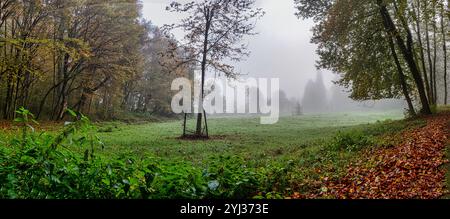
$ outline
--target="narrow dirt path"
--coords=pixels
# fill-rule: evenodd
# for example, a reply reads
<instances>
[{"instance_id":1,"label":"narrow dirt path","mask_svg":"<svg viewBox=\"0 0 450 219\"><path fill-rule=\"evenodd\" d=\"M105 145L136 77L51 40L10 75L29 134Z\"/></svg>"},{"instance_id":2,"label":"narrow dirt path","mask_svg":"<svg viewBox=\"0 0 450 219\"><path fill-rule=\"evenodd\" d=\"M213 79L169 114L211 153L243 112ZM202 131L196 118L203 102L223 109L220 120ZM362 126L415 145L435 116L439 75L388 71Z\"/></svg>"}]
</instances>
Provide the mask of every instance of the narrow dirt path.
<instances>
[{"instance_id":1,"label":"narrow dirt path","mask_svg":"<svg viewBox=\"0 0 450 219\"><path fill-rule=\"evenodd\" d=\"M427 118L427 126L403 133L403 143L392 148L375 150L357 163L352 165L348 168L347 173L344 177L336 181L325 181L320 193L312 196L319 198L360 199L436 199L446 194L445 183L445 169L441 166L449 161L445 157L445 148L448 142L449 130L450 114L444 114Z\"/></svg>"}]
</instances>

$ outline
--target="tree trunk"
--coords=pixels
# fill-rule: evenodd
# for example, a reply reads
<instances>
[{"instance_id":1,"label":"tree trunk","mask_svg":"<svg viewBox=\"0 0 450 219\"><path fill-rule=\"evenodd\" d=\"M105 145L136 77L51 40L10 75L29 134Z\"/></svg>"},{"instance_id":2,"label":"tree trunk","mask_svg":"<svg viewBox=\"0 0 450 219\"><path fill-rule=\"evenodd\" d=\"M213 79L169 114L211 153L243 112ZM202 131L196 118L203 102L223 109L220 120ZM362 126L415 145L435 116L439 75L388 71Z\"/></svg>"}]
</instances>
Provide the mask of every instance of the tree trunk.
<instances>
[{"instance_id":1,"label":"tree trunk","mask_svg":"<svg viewBox=\"0 0 450 219\"><path fill-rule=\"evenodd\" d=\"M7 75L7 89L6 93L4 109L4 113L3 118L8 120L11 116L11 112L13 108L12 104L13 100L14 82L14 72L9 71ZM11 23L11 38L15 38L15 24L12 20ZM10 45L9 52L11 57L15 56L14 47L11 43ZM7 25L7 23L4 24ZM7 32L4 33L7 34Z\"/></svg>"},{"instance_id":2,"label":"tree trunk","mask_svg":"<svg viewBox=\"0 0 450 219\"><path fill-rule=\"evenodd\" d=\"M5 119L5 120L9 118L9 114L12 96L12 76L10 75L8 75L7 82L6 91L6 95L4 104L3 115L3 119Z\"/></svg>"},{"instance_id":3,"label":"tree trunk","mask_svg":"<svg viewBox=\"0 0 450 219\"><path fill-rule=\"evenodd\" d=\"M425 37L427 49L427 56L429 69L430 87L430 94L432 94L428 97L431 104L435 104L434 101L435 97L434 88L434 82L433 84L434 79L433 74L434 70L433 69L433 65L431 53L431 49L429 33L429 21L428 8L427 1L424 1L425 27Z\"/></svg>"},{"instance_id":4,"label":"tree trunk","mask_svg":"<svg viewBox=\"0 0 450 219\"><path fill-rule=\"evenodd\" d=\"M395 48L394 42L392 38L392 36L388 36L389 38L389 43L392 55L395 63L397 67L397 70L400 82L405 99L407 102L409 110L409 113L413 116L417 115L416 114L412 101L410 97L406 80L402 67L397 55Z\"/></svg>"},{"instance_id":5,"label":"tree trunk","mask_svg":"<svg viewBox=\"0 0 450 219\"><path fill-rule=\"evenodd\" d=\"M59 86L59 82L58 84L52 85L54 86L50 88L46 93L42 99L41 99L38 112L36 118L39 119L41 114L43 110L43 108L48 96L49 96L49 94Z\"/></svg>"},{"instance_id":6,"label":"tree trunk","mask_svg":"<svg viewBox=\"0 0 450 219\"><path fill-rule=\"evenodd\" d=\"M433 87L434 89L433 94L434 92L433 99L433 103L435 106L438 102L437 81L437 47L438 49L437 43L437 39L436 34L437 36L437 24L435 20L436 19L435 12L433 14ZM434 3L433 7L434 11L436 9L435 5Z\"/></svg>"},{"instance_id":7,"label":"tree trunk","mask_svg":"<svg viewBox=\"0 0 450 219\"><path fill-rule=\"evenodd\" d=\"M444 5L442 2L441 7L441 14L440 18L441 26L441 32L443 39L443 48L444 66L444 104L447 105L448 94L447 81L447 56L446 39L446 35L444 23L445 10L444 9Z\"/></svg>"},{"instance_id":8,"label":"tree trunk","mask_svg":"<svg viewBox=\"0 0 450 219\"><path fill-rule=\"evenodd\" d=\"M417 3L417 13L416 10L413 5L413 13L417 16L415 20L416 20L417 38L419 47L419 51L420 55L421 63L423 73L424 83L425 81L426 92L429 99L431 95L430 82L429 84L427 69L425 61L425 55L423 43L422 41L420 21L421 21L420 10L420 0L418 0Z\"/></svg>"},{"instance_id":9,"label":"tree trunk","mask_svg":"<svg viewBox=\"0 0 450 219\"><path fill-rule=\"evenodd\" d=\"M186 125L187 115L188 114L184 113L183 128L183 137L187 136L186 135Z\"/></svg>"},{"instance_id":10,"label":"tree trunk","mask_svg":"<svg viewBox=\"0 0 450 219\"><path fill-rule=\"evenodd\" d=\"M422 106L422 113L427 114L432 114L429 104L422 78L420 72L414 59L412 44L412 36L410 31L408 31L408 45L409 46L405 45L404 39L400 35L387 9L382 0L376 0L379 7L379 12L382 17L384 26L387 31L395 37L398 46L411 72L417 87L419 94L420 99Z\"/></svg>"},{"instance_id":11,"label":"tree trunk","mask_svg":"<svg viewBox=\"0 0 450 219\"><path fill-rule=\"evenodd\" d=\"M208 8L204 13L205 13L206 24L204 37L203 46L202 58L201 65L201 91L199 99L198 111L197 118L196 131L196 135L201 136L202 134L202 122L203 106L204 90L204 86L206 70L207 60L209 37L209 32L211 25L211 12ZM206 115L205 118L206 120Z\"/></svg>"}]
</instances>

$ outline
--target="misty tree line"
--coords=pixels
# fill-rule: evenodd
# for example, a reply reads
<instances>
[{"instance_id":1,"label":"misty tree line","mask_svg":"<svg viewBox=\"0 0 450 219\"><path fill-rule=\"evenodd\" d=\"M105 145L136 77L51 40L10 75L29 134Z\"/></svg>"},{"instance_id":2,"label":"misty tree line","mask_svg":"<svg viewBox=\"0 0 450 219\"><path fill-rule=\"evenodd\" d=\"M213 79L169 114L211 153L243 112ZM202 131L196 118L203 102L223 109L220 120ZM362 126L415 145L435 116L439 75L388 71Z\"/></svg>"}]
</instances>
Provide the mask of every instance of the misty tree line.
<instances>
[{"instance_id":1,"label":"misty tree line","mask_svg":"<svg viewBox=\"0 0 450 219\"><path fill-rule=\"evenodd\" d=\"M315 113L338 112L366 110L379 110L400 109L405 105L403 100L399 99L384 99L360 101L356 101L349 98L347 93L344 88L335 83L331 88L327 89L324 83L321 72L319 71L315 80L309 80L306 86L305 86L303 98L301 104L302 113Z\"/></svg>"},{"instance_id":2,"label":"misty tree line","mask_svg":"<svg viewBox=\"0 0 450 219\"><path fill-rule=\"evenodd\" d=\"M450 1L440 0L342 0L338 1L321 0L317 1L295 0L298 11L297 16L301 18L311 18L315 20L314 35L312 41L320 46L317 51L320 57L318 67L336 72L342 77L337 83L348 88L351 92L352 99L363 100L404 97L408 103L409 111L413 115L417 112L416 105L420 105L420 112L430 114L434 105L439 104L447 104L448 98L448 53L449 25L450 13L448 7Z\"/></svg>"},{"instance_id":3,"label":"misty tree line","mask_svg":"<svg viewBox=\"0 0 450 219\"><path fill-rule=\"evenodd\" d=\"M170 96L167 91L170 87L171 79L180 75L185 76L191 72L187 67L168 72L167 67L178 58L176 54L169 57L159 55L177 42L162 33L160 29L148 22L140 19L141 3L136 0L111 1L107 0L89 0L85 1L75 0L0 0L0 116L4 119L15 118L15 110L21 106L28 108L39 117L60 121L68 108L103 119L115 118L125 113L147 113L170 114Z\"/></svg>"}]
</instances>

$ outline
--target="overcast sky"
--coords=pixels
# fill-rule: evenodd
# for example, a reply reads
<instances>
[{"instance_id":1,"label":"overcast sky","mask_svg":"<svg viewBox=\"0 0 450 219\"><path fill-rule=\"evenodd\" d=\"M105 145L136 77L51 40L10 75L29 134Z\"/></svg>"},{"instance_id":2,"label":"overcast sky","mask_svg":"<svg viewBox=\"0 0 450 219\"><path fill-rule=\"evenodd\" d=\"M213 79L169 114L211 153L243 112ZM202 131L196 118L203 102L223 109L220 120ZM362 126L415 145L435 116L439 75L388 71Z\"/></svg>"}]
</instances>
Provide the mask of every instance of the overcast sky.
<instances>
[{"instance_id":1,"label":"overcast sky","mask_svg":"<svg viewBox=\"0 0 450 219\"><path fill-rule=\"evenodd\" d=\"M239 71L252 77L276 77L280 78L280 87L286 92L289 97L294 97L301 98L303 95L303 90L309 79L315 79L316 75L315 63L318 58L315 52L316 46L310 43L310 39L312 35L311 29L313 25L312 21L299 19L294 15L295 11L294 7L293 0L258 0L258 7L262 7L266 14L257 24L256 30L259 34L247 39L251 53L250 57L242 62L235 65ZM154 24L160 26L167 24L176 23L184 15L168 12L164 8L172 1L168 0L143 0L143 17L149 20ZM327 87L331 86L334 75L328 72L323 72L324 79ZM178 38L182 36L182 33L177 33Z\"/></svg>"}]
</instances>

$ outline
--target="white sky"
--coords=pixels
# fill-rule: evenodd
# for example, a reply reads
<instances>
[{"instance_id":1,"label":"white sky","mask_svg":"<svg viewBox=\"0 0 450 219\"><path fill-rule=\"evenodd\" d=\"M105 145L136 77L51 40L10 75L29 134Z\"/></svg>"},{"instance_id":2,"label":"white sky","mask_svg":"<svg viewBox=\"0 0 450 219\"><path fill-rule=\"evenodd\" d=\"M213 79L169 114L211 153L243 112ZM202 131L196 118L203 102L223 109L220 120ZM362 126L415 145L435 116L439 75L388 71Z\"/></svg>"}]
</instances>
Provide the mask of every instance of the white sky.
<instances>
[{"instance_id":1,"label":"white sky","mask_svg":"<svg viewBox=\"0 0 450 219\"><path fill-rule=\"evenodd\" d=\"M276 77L280 78L280 88L285 91L289 97L296 97L301 99L304 88L309 79L315 79L316 75L315 63L318 58L315 52L316 46L310 43L310 39L312 35L311 29L313 25L312 21L306 21L298 19L294 14L295 12L293 0L258 0L258 7L262 7L267 14L257 23L256 30L259 34L251 37L247 39L251 53L250 57L243 61L235 65L240 72L251 77ZM164 9L170 4L171 0L142 0L143 4L143 17L150 21L154 24L160 26L167 24L176 23L184 15L168 12ZM334 75L328 72L323 72L324 79L327 87L331 86ZM176 37L181 37L183 33L176 33Z\"/></svg>"}]
</instances>

